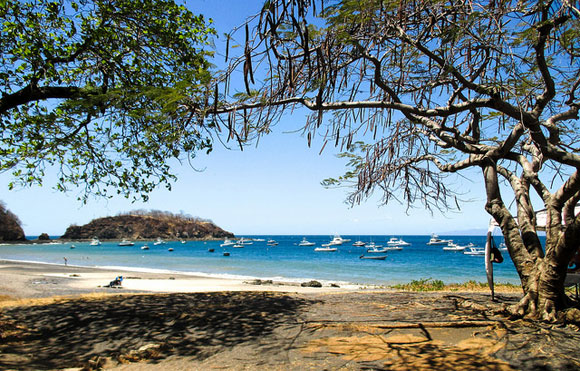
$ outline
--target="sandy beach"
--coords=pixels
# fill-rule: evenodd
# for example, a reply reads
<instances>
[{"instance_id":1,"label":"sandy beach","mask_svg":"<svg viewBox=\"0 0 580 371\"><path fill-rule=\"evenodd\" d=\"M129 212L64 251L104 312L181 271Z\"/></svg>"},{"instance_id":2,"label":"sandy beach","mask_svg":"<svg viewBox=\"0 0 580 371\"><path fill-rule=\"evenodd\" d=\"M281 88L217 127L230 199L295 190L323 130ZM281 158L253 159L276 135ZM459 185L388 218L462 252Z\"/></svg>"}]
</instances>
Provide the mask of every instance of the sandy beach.
<instances>
[{"instance_id":1,"label":"sandy beach","mask_svg":"<svg viewBox=\"0 0 580 371\"><path fill-rule=\"evenodd\" d=\"M11 300L59 296L69 296L98 293L102 294L117 293L121 292L126 293L179 293L236 291L260 291L310 293L355 291L360 289L354 285L339 287L324 286L320 288L304 287L295 282L272 282L236 279L214 278L174 273L156 273L126 270L58 265L0 260L0 294L4 296L4 302ZM121 288L114 288L104 287L118 276L123 276Z\"/></svg>"},{"instance_id":2,"label":"sandy beach","mask_svg":"<svg viewBox=\"0 0 580 371\"><path fill-rule=\"evenodd\" d=\"M497 302L491 302L487 292L411 292L355 287L302 287L294 283L245 283L241 280L219 279L180 275L0 261L0 370L98 370L313 370L328 369L363 370L509 370L528 369L567 370L580 369L580 358L577 349L580 344L580 328L574 323L552 325L508 317L504 308L520 299L519 293L497 294ZM121 289L103 287L119 274L125 278Z\"/></svg>"}]
</instances>

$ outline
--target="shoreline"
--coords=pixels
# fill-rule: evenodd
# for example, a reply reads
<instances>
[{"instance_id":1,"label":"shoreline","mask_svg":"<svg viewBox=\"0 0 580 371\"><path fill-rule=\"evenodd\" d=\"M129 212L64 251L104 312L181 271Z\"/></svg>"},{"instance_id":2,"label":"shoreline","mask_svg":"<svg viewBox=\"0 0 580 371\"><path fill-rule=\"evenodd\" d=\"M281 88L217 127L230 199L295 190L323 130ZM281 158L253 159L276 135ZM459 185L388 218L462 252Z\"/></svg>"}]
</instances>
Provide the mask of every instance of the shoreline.
<instances>
[{"instance_id":1,"label":"shoreline","mask_svg":"<svg viewBox=\"0 0 580 371\"><path fill-rule=\"evenodd\" d=\"M421 292L388 286L352 284L334 284L329 281L320 281L323 287L303 287L301 282L295 281L216 277L205 276L201 274L160 270L154 271L145 269L120 267L92 267L0 259L0 306L11 305L18 305L29 299L84 296L82 295L134 294L205 293L214 292L270 292L304 294L354 293L361 292ZM485 294L490 290L482 284L470 282L462 284L450 284L441 289L434 290L426 289L422 292L464 292ZM516 293L522 289L518 287L502 287L500 283L496 288L496 293ZM105 287L118 276L123 276L122 286L118 288Z\"/></svg>"},{"instance_id":2,"label":"shoreline","mask_svg":"<svg viewBox=\"0 0 580 371\"><path fill-rule=\"evenodd\" d=\"M92 267L6 260L0 260L0 302L10 302L28 299L83 295L88 294L152 293L194 293L234 291L238 292L249 291L260 291L302 293L356 292L361 290L361 286L351 285L336 287L326 284L321 287L303 287L297 282L260 280L247 280L239 278L218 278L174 272L159 272L143 271L119 268ZM115 288L105 287L118 276L123 276L122 288Z\"/></svg>"}]
</instances>

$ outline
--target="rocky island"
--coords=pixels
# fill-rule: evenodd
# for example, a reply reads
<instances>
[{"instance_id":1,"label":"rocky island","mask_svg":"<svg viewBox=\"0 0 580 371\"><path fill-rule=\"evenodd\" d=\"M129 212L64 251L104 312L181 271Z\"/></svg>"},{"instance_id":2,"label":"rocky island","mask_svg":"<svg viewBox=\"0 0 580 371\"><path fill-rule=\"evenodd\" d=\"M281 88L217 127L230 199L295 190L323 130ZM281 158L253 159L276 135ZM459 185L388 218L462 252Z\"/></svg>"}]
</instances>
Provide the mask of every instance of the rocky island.
<instances>
[{"instance_id":1,"label":"rocky island","mask_svg":"<svg viewBox=\"0 0 580 371\"><path fill-rule=\"evenodd\" d=\"M161 238L166 240L189 239L212 239L233 238L234 234L224 230L208 220L184 215L158 211L134 211L129 213L116 216L98 218L83 226L72 225L68 227L65 234L60 238L70 240L86 240L96 237L102 240L119 240L124 239L137 240Z\"/></svg>"}]
</instances>

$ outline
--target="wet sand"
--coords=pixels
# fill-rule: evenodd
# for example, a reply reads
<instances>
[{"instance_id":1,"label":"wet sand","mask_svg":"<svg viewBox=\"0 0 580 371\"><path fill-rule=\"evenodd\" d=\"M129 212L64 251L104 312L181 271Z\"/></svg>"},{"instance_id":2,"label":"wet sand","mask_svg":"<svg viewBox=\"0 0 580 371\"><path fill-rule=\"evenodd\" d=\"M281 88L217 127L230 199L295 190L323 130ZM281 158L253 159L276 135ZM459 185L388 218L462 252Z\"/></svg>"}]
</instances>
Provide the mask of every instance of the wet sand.
<instances>
[{"instance_id":1,"label":"wet sand","mask_svg":"<svg viewBox=\"0 0 580 371\"><path fill-rule=\"evenodd\" d=\"M457 370L580 369L580 331L576 325L551 325L507 317L502 308L518 301L520 294L497 294L498 302L491 302L488 293L458 292L414 293L389 290L363 290L359 288L305 288L282 284L252 285L236 280L219 280L197 277L129 272L23 263L0 262L0 369L14 370L93 369L122 370L333 370ZM123 289L99 288L120 274L124 275Z\"/></svg>"}]
</instances>

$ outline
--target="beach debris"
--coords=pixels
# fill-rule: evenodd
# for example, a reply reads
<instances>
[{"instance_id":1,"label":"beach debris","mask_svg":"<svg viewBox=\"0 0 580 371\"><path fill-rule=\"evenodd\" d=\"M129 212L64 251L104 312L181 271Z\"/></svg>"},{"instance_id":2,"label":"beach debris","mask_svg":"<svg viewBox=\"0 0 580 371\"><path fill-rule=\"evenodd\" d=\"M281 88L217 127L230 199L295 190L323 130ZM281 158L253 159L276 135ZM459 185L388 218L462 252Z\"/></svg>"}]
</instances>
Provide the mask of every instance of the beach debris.
<instances>
[{"instance_id":1,"label":"beach debris","mask_svg":"<svg viewBox=\"0 0 580 371\"><path fill-rule=\"evenodd\" d=\"M272 285L273 283L273 281L271 280L266 280L257 279L250 281L246 281L243 283L254 285Z\"/></svg>"},{"instance_id":2,"label":"beach debris","mask_svg":"<svg viewBox=\"0 0 580 371\"><path fill-rule=\"evenodd\" d=\"M312 281L306 282L301 283L301 286L304 287L322 287L322 284L318 281L314 280L310 280Z\"/></svg>"},{"instance_id":3,"label":"beach debris","mask_svg":"<svg viewBox=\"0 0 580 371\"><path fill-rule=\"evenodd\" d=\"M118 361L123 364L134 362L137 362L141 360L154 359L158 359L163 358L163 350L168 348L162 344L154 343L150 343L144 345L140 347L136 350L132 350L125 354L123 354L118 357Z\"/></svg>"},{"instance_id":4,"label":"beach debris","mask_svg":"<svg viewBox=\"0 0 580 371\"><path fill-rule=\"evenodd\" d=\"M336 288L340 288L340 286L339 285L335 283L331 283L330 286L331 287Z\"/></svg>"}]
</instances>

